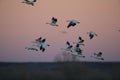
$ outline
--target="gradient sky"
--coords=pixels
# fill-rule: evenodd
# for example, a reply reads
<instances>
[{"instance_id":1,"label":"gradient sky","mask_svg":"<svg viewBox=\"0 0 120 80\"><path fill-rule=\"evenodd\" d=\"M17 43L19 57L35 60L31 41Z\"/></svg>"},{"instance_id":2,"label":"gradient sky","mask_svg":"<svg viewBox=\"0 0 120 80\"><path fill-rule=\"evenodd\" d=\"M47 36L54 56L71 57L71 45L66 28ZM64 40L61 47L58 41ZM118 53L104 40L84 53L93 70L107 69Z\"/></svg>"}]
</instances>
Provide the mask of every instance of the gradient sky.
<instances>
[{"instance_id":1,"label":"gradient sky","mask_svg":"<svg viewBox=\"0 0 120 80\"><path fill-rule=\"evenodd\" d=\"M105 61L120 61L120 32L118 31L120 28L120 0L37 0L37 1L34 6L29 5L21 3L24 0L0 0L0 61L7 61L30 62L41 61L39 62L46 61L54 61L54 57L58 54L62 53L63 52L59 49L65 47L65 45L66 41L70 41L72 44L72 42L77 40L78 36L81 36L85 41L85 46L81 47L83 49L83 53L86 57L85 59L81 59L81 60L86 61L97 61L89 56L95 52L99 52L99 51L103 52L103 56L105 59ZM48 47L44 53L26 50L25 47L31 45L31 41L41 36L46 39L47 43L51 45L52 46ZM71 19L75 19L80 21L81 23L75 26L68 29L66 28L67 24L66 20L70 20ZM58 18L58 21L59 27L54 27L47 24L45 22L49 22L52 17L54 17ZM86 33L90 31L94 31L99 35L90 41L89 38L87 34ZM66 31L67 33L65 34L61 33L61 31Z\"/></svg>"}]
</instances>

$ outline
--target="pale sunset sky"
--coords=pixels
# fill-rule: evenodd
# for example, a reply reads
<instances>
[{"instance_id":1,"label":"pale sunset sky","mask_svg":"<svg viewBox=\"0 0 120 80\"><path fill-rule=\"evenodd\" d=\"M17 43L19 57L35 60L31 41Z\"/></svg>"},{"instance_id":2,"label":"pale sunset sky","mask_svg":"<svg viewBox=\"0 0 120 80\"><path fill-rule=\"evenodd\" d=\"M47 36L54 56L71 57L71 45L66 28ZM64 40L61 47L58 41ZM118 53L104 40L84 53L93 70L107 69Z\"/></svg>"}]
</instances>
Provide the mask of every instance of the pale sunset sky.
<instances>
[{"instance_id":1,"label":"pale sunset sky","mask_svg":"<svg viewBox=\"0 0 120 80\"><path fill-rule=\"evenodd\" d=\"M61 48L64 48L65 46L66 41L69 41L72 45L72 42L76 41L79 36L81 36L85 41L85 46L80 47L83 49L83 53L86 57L85 59L81 59L79 60L86 61L97 61L89 56L95 52L99 52L100 50L103 54L104 59L105 57L105 61L120 61L120 32L117 30L120 30L120 0L37 0L37 1L34 6L28 5L20 2L24 1L22 0L0 0L0 62L49 62L54 61L54 57L58 54L61 54L62 52ZM45 52L43 54L41 51L35 52L37 51L29 51L25 49L25 47L33 44L30 42L40 37L46 38L46 42L51 45L49 46L51 47L47 47ZM70 19L75 19L81 22L74 27L69 27L71 28L67 29L67 24L68 24L67 20L72 20ZM56 17L58 20L57 24L59 25L58 27L54 27L47 24L46 23L50 21L52 17ZM93 31L97 33L99 35L90 40L87 33L88 31ZM66 33L64 34L61 32L65 31Z\"/></svg>"}]
</instances>

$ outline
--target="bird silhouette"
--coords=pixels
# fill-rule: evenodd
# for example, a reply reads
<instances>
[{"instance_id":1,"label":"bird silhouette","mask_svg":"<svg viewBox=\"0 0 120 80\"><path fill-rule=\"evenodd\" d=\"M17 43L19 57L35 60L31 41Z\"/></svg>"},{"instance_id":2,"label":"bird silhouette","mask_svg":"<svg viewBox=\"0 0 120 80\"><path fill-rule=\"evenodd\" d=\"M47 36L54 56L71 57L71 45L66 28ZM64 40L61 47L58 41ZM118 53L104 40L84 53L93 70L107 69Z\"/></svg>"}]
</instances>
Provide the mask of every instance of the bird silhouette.
<instances>
[{"instance_id":1,"label":"bird silhouette","mask_svg":"<svg viewBox=\"0 0 120 80\"><path fill-rule=\"evenodd\" d=\"M79 21L75 20L68 20L66 21L70 23L67 25L67 28L71 28L69 27L74 26L78 23L81 23Z\"/></svg>"},{"instance_id":2,"label":"bird silhouette","mask_svg":"<svg viewBox=\"0 0 120 80\"><path fill-rule=\"evenodd\" d=\"M82 39L83 38L79 36L77 41L72 43L82 45L84 45L83 42L85 41Z\"/></svg>"},{"instance_id":3,"label":"bird silhouette","mask_svg":"<svg viewBox=\"0 0 120 80\"><path fill-rule=\"evenodd\" d=\"M76 45L73 49L72 55L75 56L76 56L80 57L85 58L85 57L82 53L83 50L80 49L79 44L76 44Z\"/></svg>"},{"instance_id":4,"label":"bird silhouette","mask_svg":"<svg viewBox=\"0 0 120 80\"><path fill-rule=\"evenodd\" d=\"M37 1L35 0L25 0L21 3L23 3L34 6L34 3Z\"/></svg>"},{"instance_id":5,"label":"bird silhouette","mask_svg":"<svg viewBox=\"0 0 120 80\"><path fill-rule=\"evenodd\" d=\"M47 46L51 46L50 45L46 43L46 39L43 39L41 42L41 46L39 47L41 51L42 50L43 53L45 51Z\"/></svg>"},{"instance_id":6,"label":"bird silhouette","mask_svg":"<svg viewBox=\"0 0 120 80\"><path fill-rule=\"evenodd\" d=\"M91 31L86 33L89 34L89 38L92 39L93 39L94 36L98 36L97 35L95 32Z\"/></svg>"},{"instance_id":7,"label":"bird silhouette","mask_svg":"<svg viewBox=\"0 0 120 80\"><path fill-rule=\"evenodd\" d=\"M58 21L57 18L53 17L52 18L50 23L49 22L45 24L49 24L52 26L58 26L57 21Z\"/></svg>"},{"instance_id":8,"label":"bird silhouette","mask_svg":"<svg viewBox=\"0 0 120 80\"><path fill-rule=\"evenodd\" d=\"M98 52L100 53L95 53L90 57L96 58L94 59L104 60L104 58L102 56L102 52Z\"/></svg>"}]
</instances>

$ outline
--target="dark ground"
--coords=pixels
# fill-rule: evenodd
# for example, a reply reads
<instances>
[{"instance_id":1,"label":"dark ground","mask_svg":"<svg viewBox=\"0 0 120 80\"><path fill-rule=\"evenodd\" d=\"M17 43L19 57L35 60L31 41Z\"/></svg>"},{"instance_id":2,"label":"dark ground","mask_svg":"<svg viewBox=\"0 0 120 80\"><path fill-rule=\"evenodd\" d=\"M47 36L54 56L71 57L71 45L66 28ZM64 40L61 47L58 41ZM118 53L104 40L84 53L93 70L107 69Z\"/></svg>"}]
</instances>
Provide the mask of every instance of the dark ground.
<instances>
[{"instance_id":1,"label":"dark ground","mask_svg":"<svg viewBox=\"0 0 120 80\"><path fill-rule=\"evenodd\" d=\"M8 63L0 62L0 80L120 80L120 62L69 62L53 63L41 63L43 62L37 63Z\"/></svg>"}]
</instances>

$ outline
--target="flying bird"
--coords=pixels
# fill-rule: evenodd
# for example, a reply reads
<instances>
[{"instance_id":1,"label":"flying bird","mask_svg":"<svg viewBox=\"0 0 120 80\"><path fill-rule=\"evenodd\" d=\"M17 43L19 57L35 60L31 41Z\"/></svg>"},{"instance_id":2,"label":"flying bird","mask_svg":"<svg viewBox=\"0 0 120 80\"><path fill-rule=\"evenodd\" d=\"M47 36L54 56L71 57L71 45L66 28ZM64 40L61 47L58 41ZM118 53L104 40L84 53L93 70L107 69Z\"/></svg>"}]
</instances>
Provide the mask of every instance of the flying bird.
<instances>
[{"instance_id":1,"label":"flying bird","mask_svg":"<svg viewBox=\"0 0 120 80\"><path fill-rule=\"evenodd\" d=\"M71 51L73 50L71 50L73 46L70 44L71 43L67 41L66 44L66 50Z\"/></svg>"},{"instance_id":2,"label":"flying bird","mask_svg":"<svg viewBox=\"0 0 120 80\"><path fill-rule=\"evenodd\" d=\"M78 23L81 23L79 21L75 20L68 20L66 21L70 23L68 24L67 28L71 28L69 27L74 26Z\"/></svg>"},{"instance_id":3,"label":"flying bird","mask_svg":"<svg viewBox=\"0 0 120 80\"><path fill-rule=\"evenodd\" d=\"M89 38L91 39L95 36L97 36L97 34L95 32L91 31L86 33L89 34Z\"/></svg>"},{"instance_id":4,"label":"flying bird","mask_svg":"<svg viewBox=\"0 0 120 80\"><path fill-rule=\"evenodd\" d=\"M57 22L57 18L53 17L52 18L50 23L46 23L46 24L50 24L52 26L58 26Z\"/></svg>"},{"instance_id":5,"label":"flying bird","mask_svg":"<svg viewBox=\"0 0 120 80\"><path fill-rule=\"evenodd\" d=\"M51 46L50 45L46 43L46 39L42 39L42 37L37 38L39 39L35 39L35 41L31 41L36 44L32 45L38 47L43 53L45 51L47 46Z\"/></svg>"},{"instance_id":6,"label":"flying bird","mask_svg":"<svg viewBox=\"0 0 120 80\"><path fill-rule=\"evenodd\" d=\"M40 51L41 50L43 53L45 51L47 46L51 46L50 45L46 43L46 39L42 39L42 37L38 37L40 38L34 40L34 41L31 42L34 43L31 47L25 47L25 49L29 50L33 50L38 51L38 49L37 49L38 47Z\"/></svg>"},{"instance_id":7,"label":"flying bird","mask_svg":"<svg viewBox=\"0 0 120 80\"><path fill-rule=\"evenodd\" d=\"M98 52L100 53L93 53L95 54L92 56L90 56L96 59L103 60L105 59L102 57L102 52Z\"/></svg>"},{"instance_id":8,"label":"flying bird","mask_svg":"<svg viewBox=\"0 0 120 80\"><path fill-rule=\"evenodd\" d=\"M34 41L31 42L36 44L32 45L35 46L40 47L42 42L42 37L38 37L40 38L34 40Z\"/></svg>"},{"instance_id":9,"label":"flying bird","mask_svg":"<svg viewBox=\"0 0 120 80\"><path fill-rule=\"evenodd\" d=\"M82 50L79 48L79 44L75 44L77 45L74 47L72 55L85 58L86 57L82 54Z\"/></svg>"},{"instance_id":10,"label":"flying bird","mask_svg":"<svg viewBox=\"0 0 120 80\"><path fill-rule=\"evenodd\" d=\"M31 42L34 43L33 45L29 47L25 47L25 49L29 50L33 50L38 51L38 49L37 48L41 46L41 42L42 38L41 36L40 38L36 39L33 41Z\"/></svg>"},{"instance_id":11,"label":"flying bird","mask_svg":"<svg viewBox=\"0 0 120 80\"><path fill-rule=\"evenodd\" d=\"M47 46L51 46L50 45L46 43L46 39L43 39L41 42L41 46L39 47L41 51L42 50L43 53L45 51Z\"/></svg>"},{"instance_id":12,"label":"flying bird","mask_svg":"<svg viewBox=\"0 0 120 80\"><path fill-rule=\"evenodd\" d=\"M63 50L72 52L72 47L73 47L68 40L66 43L66 48L60 48Z\"/></svg>"},{"instance_id":13,"label":"flying bird","mask_svg":"<svg viewBox=\"0 0 120 80\"><path fill-rule=\"evenodd\" d=\"M79 36L77 42L72 42L75 44L84 45L83 42L85 41L82 39L83 38Z\"/></svg>"},{"instance_id":14,"label":"flying bird","mask_svg":"<svg viewBox=\"0 0 120 80\"><path fill-rule=\"evenodd\" d=\"M82 54L82 50L79 48L79 44L76 44L75 48L74 46L74 51L78 53L78 54Z\"/></svg>"},{"instance_id":15,"label":"flying bird","mask_svg":"<svg viewBox=\"0 0 120 80\"><path fill-rule=\"evenodd\" d=\"M25 0L21 3L23 3L34 6L34 3L37 1L35 0Z\"/></svg>"}]
</instances>

